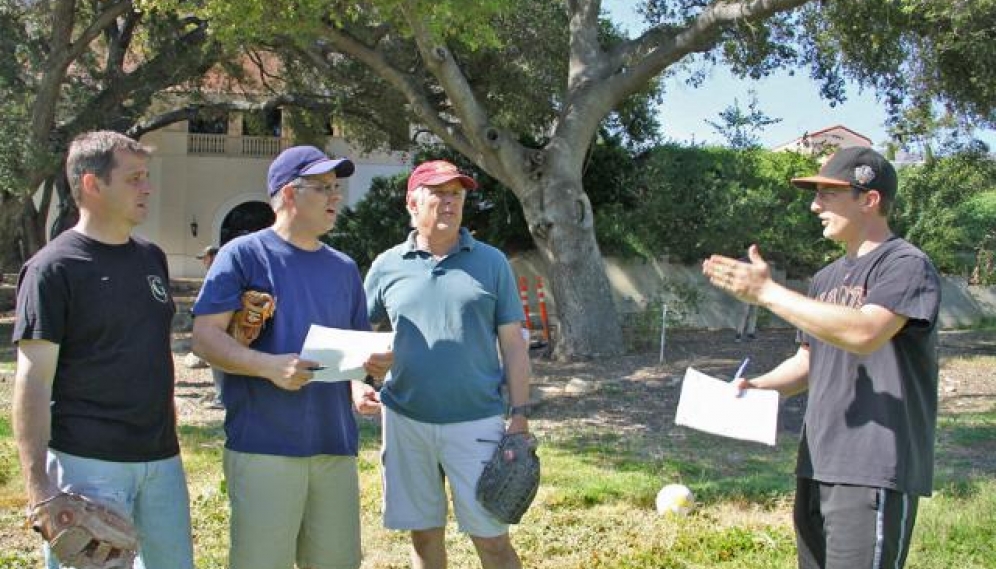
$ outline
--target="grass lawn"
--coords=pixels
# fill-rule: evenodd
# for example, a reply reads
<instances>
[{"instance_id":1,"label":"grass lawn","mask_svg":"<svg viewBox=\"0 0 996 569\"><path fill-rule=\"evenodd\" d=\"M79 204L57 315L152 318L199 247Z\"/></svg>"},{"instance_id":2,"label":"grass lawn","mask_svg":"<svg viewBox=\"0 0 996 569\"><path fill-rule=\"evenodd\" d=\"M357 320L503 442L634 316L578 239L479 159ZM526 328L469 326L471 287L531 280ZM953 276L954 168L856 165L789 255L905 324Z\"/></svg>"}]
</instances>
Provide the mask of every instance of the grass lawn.
<instances>
[{"instance_id":1,"label":"grass lawn","mask_svg":"<svg viewBox=\"0 0 996 569\"><path fill-rule=\"evenodd\" d=\"M782 431L777 448L731 441L679 428L636 434L616 428L560 424L555 416L537 424L544 481L534 506L511 534L526 567L545 569L669 569L786 569L794 567L794 542L790 518L796 436ZM944 405L939 419L936 494L922 501L908 569L990 569L996 566L996 415L996 406L990 397L968 409ZM198 568L225 568L227 540L227 504L221 470L222 435L219 422L180 426L180 435L190 486ZM365 569L407 568L407 536L380 527L379 429L375 421L361 421L361 475ZM0 409L0 568L38 568L37 540L21 527L24 493L10 433L9 400ZM678 481L692 488L698 502L695 511L687 517L659 516L653 509L655 495L662 485ZM478 567L470 542L451 523L448 529L450 568ZM941 377L968 370L989 381L996 364L995 356L983 355L950 361Z\"/></svg>"}]
</instances>

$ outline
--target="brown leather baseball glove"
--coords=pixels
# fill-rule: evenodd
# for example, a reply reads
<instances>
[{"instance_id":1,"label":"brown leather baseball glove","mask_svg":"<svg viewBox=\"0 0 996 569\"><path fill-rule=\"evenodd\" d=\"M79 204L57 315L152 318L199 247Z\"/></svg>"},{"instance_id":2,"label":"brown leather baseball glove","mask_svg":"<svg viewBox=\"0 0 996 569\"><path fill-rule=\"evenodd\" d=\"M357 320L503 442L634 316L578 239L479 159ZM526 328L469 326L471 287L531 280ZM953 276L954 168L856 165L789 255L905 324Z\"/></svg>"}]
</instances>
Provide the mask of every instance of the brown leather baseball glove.
<instances>
[{"instance_id":1,"label":"brown leather baseball glove","mask_svg":"<svg viewBox=\"0 0 996 569\"><path fill-rule=\"evenodd\" d=\"M241 297L243 307L234 313L228 327L228 333L242 344L248 346L259 336L267 320L272 317L275 311L276 300L269 293L253 290L246 290Z\"/></svg>"},{"instance_id":2,"label":"brown leather baseball glove","mask_svg":"<svg viewBox=\"0 0 996 569\"><path fill-rule=\"evenodd\" d=\"M50 545L52 552L62 565L79 569L131 569L139 545L137 533L132 522L108 507L80 495L71 493L61 493L35 505L29 513L28 522L35 531L39 532Z\"/></svg>"}]
</instances>

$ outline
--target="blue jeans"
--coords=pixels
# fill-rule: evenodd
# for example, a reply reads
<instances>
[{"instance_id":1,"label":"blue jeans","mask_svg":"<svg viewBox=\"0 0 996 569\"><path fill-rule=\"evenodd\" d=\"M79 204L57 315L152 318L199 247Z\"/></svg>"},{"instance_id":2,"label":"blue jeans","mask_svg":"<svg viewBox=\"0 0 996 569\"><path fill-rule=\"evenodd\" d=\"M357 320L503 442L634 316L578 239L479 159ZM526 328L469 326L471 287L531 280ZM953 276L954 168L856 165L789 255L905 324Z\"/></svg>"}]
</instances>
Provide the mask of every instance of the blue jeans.
<instances>
[{"instance_id":1,"label":"blue jeans","mask_svg":"<svg viewBox=\"0 0 996 569\"><path fill-rule=\"evenodd\" d=\"M106 461L81 457L49 449L47 463L48 475L64 491L75 492L114 507L132 518L139 534L140 548L139 555L134 564L134 569L194 569L188 490L180 456L156 461L131 463ZM47 569L59 569L60 565L46 546L44 552Z\"/></svg>"}]
</instances>

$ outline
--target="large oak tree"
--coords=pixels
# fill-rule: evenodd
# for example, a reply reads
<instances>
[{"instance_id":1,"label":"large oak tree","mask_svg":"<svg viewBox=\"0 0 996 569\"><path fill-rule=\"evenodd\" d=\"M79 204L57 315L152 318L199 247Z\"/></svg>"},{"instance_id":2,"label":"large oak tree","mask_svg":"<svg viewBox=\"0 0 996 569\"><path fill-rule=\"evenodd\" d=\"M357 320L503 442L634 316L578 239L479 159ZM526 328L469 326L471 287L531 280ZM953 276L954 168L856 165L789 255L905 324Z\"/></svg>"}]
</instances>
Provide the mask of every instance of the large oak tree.
<instances>
[{"instance_id":1,"label":"large oak tree","mask_svg":"<svg viewBox=\"0 0 996 569\"><path fill-rule=\"evenodd\" d=\"M262 45L284 54L287 69L299 68L308 81L342 102L340 119L356 133L386 131L398 138L411 125L426 130L511 189L521 204L533 239L546 264L559 315L557 354L567 357L620 353L623 349L619 323L595 234L591 204L581 182L587 152L604 118L661 76L704 63L729 64L737 74L758 77L780 67L809 68L829 99L844 100L844 80L850 78L879 92L901 127L916 134L923 115L932 114L938 101L950 116L993 124L995 0L952 2L948 0L649 0L638 4L649 25L640 36L622 40L604 31L599 0L201 0L202 13L217 36L234 45ZM178 0L146 0L147 4L187 9L195 4Z\"/></svg>"}]
</instances>

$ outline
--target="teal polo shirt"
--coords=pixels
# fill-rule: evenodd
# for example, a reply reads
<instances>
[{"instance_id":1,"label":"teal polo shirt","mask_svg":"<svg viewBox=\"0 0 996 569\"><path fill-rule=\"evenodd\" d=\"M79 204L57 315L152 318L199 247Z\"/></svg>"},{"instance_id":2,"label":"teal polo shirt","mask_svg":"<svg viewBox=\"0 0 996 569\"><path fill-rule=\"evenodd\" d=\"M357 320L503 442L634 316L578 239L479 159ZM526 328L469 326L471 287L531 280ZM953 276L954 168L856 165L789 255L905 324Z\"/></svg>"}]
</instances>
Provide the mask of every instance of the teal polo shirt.
<instances>
[{"instance_id":1,"label":"teal polo shirt","mask_svg":"<svg viewBox=\"0 0 996 569\"><path fill-rule=\"evenodd\" d=\"M446 256L437 260L429 252L416 249L414 230L406 241L384 252L375 259L365 279L368 312L372 322L389 321L394 331L394 363L381 392L382 404L403 415L421 422L440 424L475 420L504 413L504 405L500 390L504 377L498 352L497 331L501 325L524 321L524 315L515 284L515 278L508 260L500 250L475 240L466 229L461 229L458 246Z\"/></svg>"}]
</instances>

